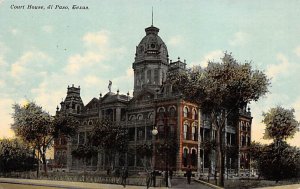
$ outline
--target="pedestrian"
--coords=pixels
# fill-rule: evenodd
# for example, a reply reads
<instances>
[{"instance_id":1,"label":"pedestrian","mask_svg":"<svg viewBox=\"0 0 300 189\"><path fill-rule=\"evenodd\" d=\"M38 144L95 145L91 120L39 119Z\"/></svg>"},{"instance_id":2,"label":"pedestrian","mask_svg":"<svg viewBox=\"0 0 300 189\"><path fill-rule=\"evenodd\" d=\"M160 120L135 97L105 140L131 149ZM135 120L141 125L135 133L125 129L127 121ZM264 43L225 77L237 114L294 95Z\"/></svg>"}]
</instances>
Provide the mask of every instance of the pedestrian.
<instances>
[{"instance_id":1,"label":"pedestrian","mask_svg":"<svg viewBox=\"0 0 300 189\"><path fill-rule=\"evenodd\" d=\"M192 171L191 170L189 165L188 168L186 172L186 175L188 184L192 183L191 182Z\"/></svg>"},{"instance_id":2,"label":"pedestrian","mask_svg":"<svg viewBox=\"0 0 300 189\"><path fill-rule=\"evenodd\" d=\"M148 170L146 173L146 183L147 189L150 187L151 183L151 174Z\"/></svg>"},{"instance_id":3,"label":"pedestrian","mask_svg":"<svg viewBox=\"0 0 300 189\"><path fill-rule=\"evenodd\" d=\"M173 173L172 168L169 172L169 176L171 180L172 179Z\"/></svg>"},{"instance_id":4,"label":"pedestrian","mask_svg":"<svg viewBox=\"0 0 300 189\"><path fill-rule=\"evenodd\" d=\"M122 177L122 181L121 183L125 189L126 186L126 181L128 176L128 172L127 168L124 168L123 166Z\"/></svg>"},{"instance_id":5,"label":"pedestrian","mask_svg":"<svg viewBox=\"0 0 300 189\"><path fill-rule=\"evenodd\" d=\"M156 187L156 172L154 169L152 172L152 181L153 187Z\"/></svg>"}]
</instances>

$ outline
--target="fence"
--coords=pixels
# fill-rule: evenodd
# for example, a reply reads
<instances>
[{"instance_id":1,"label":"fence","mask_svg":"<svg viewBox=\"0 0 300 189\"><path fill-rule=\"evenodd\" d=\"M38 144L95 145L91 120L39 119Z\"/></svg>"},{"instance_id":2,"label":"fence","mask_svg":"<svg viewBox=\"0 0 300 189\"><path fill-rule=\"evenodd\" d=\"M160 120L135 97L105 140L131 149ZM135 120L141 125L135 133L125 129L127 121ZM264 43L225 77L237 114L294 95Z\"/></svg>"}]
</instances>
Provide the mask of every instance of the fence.
<instances>
[{"instance_id":1,"label":"fence","mask_svg":"<svg viewBox=\"0 0 300 189\"><path fill-rule=\"evenodd\" d=\"M100 183L107 184L121 184L121 179L120 177L110 176L95 172L80 173L64 172L49 172L47 176L43 173L40 174L39 179L42 180L53 180L60 181L81 182ZM5 177L16 178L33 179L37 179L36 176L36 172L14 172L12 173L0 174L0 176ZM130 185L145 186L146 184L146 177L144 176L132 175L134 176L130 176L127 180L127 184ZM162 187L164 182L162 177L157 176L156 179L156 186L160 187L161 185Z\"/></svg>"}]
</instances>

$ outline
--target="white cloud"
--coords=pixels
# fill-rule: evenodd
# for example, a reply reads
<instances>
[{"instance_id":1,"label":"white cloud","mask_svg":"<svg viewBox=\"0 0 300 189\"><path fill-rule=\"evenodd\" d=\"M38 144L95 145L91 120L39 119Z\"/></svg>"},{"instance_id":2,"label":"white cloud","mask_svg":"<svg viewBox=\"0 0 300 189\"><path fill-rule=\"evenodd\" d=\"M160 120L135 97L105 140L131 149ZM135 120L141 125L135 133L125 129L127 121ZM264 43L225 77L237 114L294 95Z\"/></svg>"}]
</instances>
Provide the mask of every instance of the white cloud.
<instances>
[{"instance_id":1,"label":"white cloud","mask_svg":"<svg viewBox=\"0 0 300 189\"><path fill-rule=\"evenodd\" d=\"M175 46L181 45L182 44L184 40L182 36L180 35L175 35L177 36L172 36L168 41L168 45Z\"/></svg>"},{"instance_id":2,"label":"white cloud","mask_svg":"<svg viewBox=\"0 0 300 189\"><path fill-rule=\"evenodd\" d=\"M96 33L89 32L83 36L82 40L83 40L85 45L88 47L95 47L100 48L104 47L108 45L109 36L109 32L105 31L102 31L98 32L94 32Z\"/></svg>"},{"instance_id":3,"label":"white cloud","mask_svg":"<svg viewBox=\"0 0 300 189\"><path fill-rule=\"evenodd\" d=\"M105 57L101 54L96 52L85 52L83 55L77 54L70 57L69 58L68 63L64 70L65 70L65 72L72 75L72 74L76 74L84 67L88 67L93 65L98 62L102 61Z\"/></svg>"},{"instance_id":4,"label":"white cloud","mask_svg":"<svg viewBox=\"0 0 300 189\"><path fill-rule=\"evenodd\" d=\"M43 31L47 33L52 33L53 31L53 26L49 25L44 25L43 27L42 25L42 29L41 27L42 31Z\"/></svg>"},{"instance_id":5,"label":"white cloud","mask_svg":"<svg viewBox=\"0 0 300 189\"><path fill-rule=\"evenodd\" d=\"M277 64L272 64L267 66L266 74L270 77L276 79L277 76L283 73L288 72L291 65L288 60L286 56L284 55L285 54L279 53L276 58L281 63Z\"/></svg>"},{"instance_id":6,"label":"white cloud","mask_svg":"<svg viewBox=\"0 0 300 189\"><path fill-rule=\"evenodd\" d=\"M69 57L68 62L68 63L64 69L65 73L72 75L78 74L82 69L92 69L92 67L96 65L96 64L101 66L101 69L106 69L110 67L110 66L103 64L102 62L107 59L110 54L113 50L109 47L108 41L109 39L108 32L104 31L99 31L101 32L96 32L94 33L90 32L84 35L82 39L84 43L83 45L84 45L86 49L84 53L80 54L76 54Z\"/></svg>"},{"instance_id":7,"label":"white cloud","mask_svg":"<svg viewBox=\"0 0 300 189\"><path fill-rule=\"evenodd\" d=\"M55 109L57 105L59 105L61 98L66 96L66 92L65 90L61 90L63 86L60 86L58 82L56 80L53 84L52 81L48 82L49 81L42 81L37 88L33 88L31 91L34 97L34 101L38 104L42 106L44 110L49 111L52 116L55 112ZM55 85L56 87L56 88L54 87Z\"/></svg>"},{"instance_id":8,"label":"white cloud","mask_svg":"<svg viewBox=\"0 0 300 189\"><path fill-rule=\"evenodd\" d=\"M87 86L92 85L99 85L101 82L100 78L97 78L99 77L92 75L88 75L90 76L85 76L87 77L83 78L83 80L86 84Z\"/></svg>"},{"instance_id":9,"label":"white cloud","mask_svg":"<svg viewBox=\"0 0 300 189\"><path fill-rule=\"evenodd\" d=\"M31 78L34 76L41 76L45 75L45 69L46 71L48 66L51 62L51 58L46 54L40 51L27 51L14 63L11 66L11 76L19 81L22 80L24 81L24 78Z\"/></svg>"},{"instance_id":10,"label":"white cloud","mask_svg":"<svg viewBox=\"0 0 300 189\"><path fill-rule=\"evenodd\" d=\"M209 61L219 61L224 55L223 51L219 50L215 50L210 52L209 52L202 57L199 61L192 61L190 65L191 66L200 65L202 67L207 67Z\"/></svg>"},{"instance_id":11,"label":"white cloud","mask_svg":"<svg viewBox=\"0 0 300 189\"><path fill-rule=\"evenodd\" d=\"M300 57L300 46L298 46L294 51L297 56Z\"/></svg>"},{"instance_id":12,"label":"white cloud","mask_svg":"<svg viewBox=\"0 0 300 189\"><path fill-rule=\"evenodd\" d=\"M232 46L241 46L245 45L248 41L249 35L247 33L243 32L237 32L233 35L232 39L229 40L229 44Z\"/></svg>"},{"instance_id":13,"label":"white cloud","mask_svg":"<svg viewBox=\"0 0 300 189\"><path fill-rule=\"evenodd\" d=\"M19 33L19 30L18 30L14 28L15 29L12 29L10 30L11 34L16 35Z\"/></svg>"}]
</instances>

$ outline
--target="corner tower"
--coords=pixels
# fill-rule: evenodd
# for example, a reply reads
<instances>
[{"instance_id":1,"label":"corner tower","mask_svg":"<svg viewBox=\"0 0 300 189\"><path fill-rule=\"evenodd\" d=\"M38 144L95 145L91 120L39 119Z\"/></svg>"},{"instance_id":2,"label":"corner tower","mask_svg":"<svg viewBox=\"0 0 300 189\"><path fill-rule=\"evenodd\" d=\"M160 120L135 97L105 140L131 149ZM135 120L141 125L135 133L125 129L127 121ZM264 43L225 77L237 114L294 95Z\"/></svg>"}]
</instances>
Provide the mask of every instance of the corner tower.
<instances>
[{"instance_id":1,"label":"corner tower","mask_svg":"<svg viewBox=\"0 0 300 189\"><path fill-rule=\"evenodd\" d=\"M134 74L134 96L138 95L143 89L153 90L154 91L160 88L162 82L166 80L166 75L169 66L168 51L166 46L162 39L158 36L159 28L155 27L152 25L145 29L146 35L141 41L137 47L136 46L135 60L133 64Z\"/></svg>"}]
</instances>

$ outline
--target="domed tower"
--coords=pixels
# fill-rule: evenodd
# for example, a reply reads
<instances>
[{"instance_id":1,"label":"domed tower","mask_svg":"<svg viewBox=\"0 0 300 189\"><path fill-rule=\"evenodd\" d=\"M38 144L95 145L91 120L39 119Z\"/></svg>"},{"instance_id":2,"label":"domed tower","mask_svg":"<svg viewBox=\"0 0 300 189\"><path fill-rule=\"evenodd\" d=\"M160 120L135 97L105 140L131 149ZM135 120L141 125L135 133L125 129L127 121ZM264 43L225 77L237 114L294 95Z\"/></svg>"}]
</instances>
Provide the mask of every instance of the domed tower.
<instances>
[{"instance_id":1,"label":"domed tower","mask_svg":"<svg viewBox=\"0 0 300 189\"><path fill-rule=\"evenodd\" d=\"M162 39L158 36L159 28L155 27L152 25L145 29L146 35L139 44L136 48L135 60L133 64L134 74L134 96L138 95L140 91L144 89L148 89L153 90L159 89L164 80L165 82L167 70L168 72L169 62L168 57L169 57L167 48L165 44Z\"/></svg>"}]
</instances>

